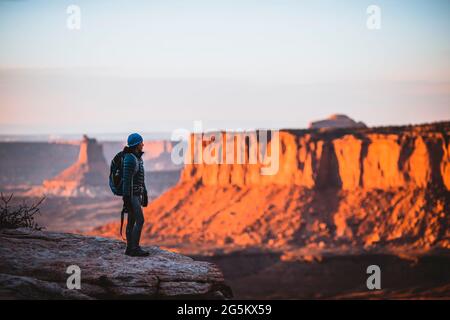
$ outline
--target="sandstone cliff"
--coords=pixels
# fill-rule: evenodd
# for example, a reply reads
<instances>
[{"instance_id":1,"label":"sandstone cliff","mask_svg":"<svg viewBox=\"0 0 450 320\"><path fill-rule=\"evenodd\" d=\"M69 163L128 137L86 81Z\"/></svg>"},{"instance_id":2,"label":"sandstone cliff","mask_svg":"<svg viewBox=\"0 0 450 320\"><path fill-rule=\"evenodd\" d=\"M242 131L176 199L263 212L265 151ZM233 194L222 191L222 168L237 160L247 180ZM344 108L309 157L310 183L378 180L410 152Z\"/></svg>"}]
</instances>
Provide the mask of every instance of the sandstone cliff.
<instances>
[{"instance_id":1,"label":"sandstone cliff","mask_svg":"<svg viewBox=\"0 0 450 320\"><path fill-rule=\"evenodd\" d=\"M427 250L434 247L450 249L449 212L450 165L449 122L429 125L401 127L344 129L323 132L314 130L287 130L280 132L279 172L274 175L260 175L261 164L193 164L185 166L178 184L153 202L145 209L146 225L144 236L147 240L167 241L224 246L253 246L274 248L311 247L325 248L344 246L367 248L380 247L414 248ZM112 224L95 230L100 234L116 236L117 224ZM250 145L247 155L252 152Z\"/></svg>"},{"instance_id":2,"label":"sandstone cliff","mask_svg":"<svg viewBox=\"0 0 450 320\"><path fill-rule=\"evenodd\" d=\"M84 136L80 144L78 160L73 164L51 179L45 180L41 187L34 188L25 195L37 195L41 194L72 197L73 196L88 196L92 197L103 196L109 196L110 192L107 185L109 172L109 169L103 154L102 146L94 139ZM51 155L49 155L48 162L52 161Z\"/></svg>"},{"instance_id":3,"label":"sandstone cliff","mask_svg":"<svg viewBox=\"0 0 450 320\"><path fill-rule=\"evenodd\" d=\"M28 229L0 230L0 299L120 299L139 298L143 299L210 298L224 299L232 297L231 289L225 284L221 271L212 263L195 261L190 258L154 247L147 248L152 255L145 258L133 258L123 255L124 243L114 240L70 234L35 231ZM68 290L66 283L70 274L65 273L70 265L77 265L81 271L81 290Z\"/></svg>"},{"instance_id":4,"label":"sandstone cliff","mask_svg":"<svg viewBox=\"0 0 450 320\"><path fill-rule=\"evenodd\" d=\"M401 187L420 188L433 185L450 190L450 154L449 135L450 125L442 125L441 130L433 130L433 128L420 127L398 131L385 129L343 130L325 133L320 132L293 130L280 132L279 172L274 175L260 175L260 169L264 164L201 164L187 165L182 173L182 182L199 182L203 185L240 186L253 186L271 184L289 186L301 186L309 188L336 188L345 190L364 189L385 189ZM257 149L258 145L254 144L250 146Z\"/></svg>"}]
</instances>

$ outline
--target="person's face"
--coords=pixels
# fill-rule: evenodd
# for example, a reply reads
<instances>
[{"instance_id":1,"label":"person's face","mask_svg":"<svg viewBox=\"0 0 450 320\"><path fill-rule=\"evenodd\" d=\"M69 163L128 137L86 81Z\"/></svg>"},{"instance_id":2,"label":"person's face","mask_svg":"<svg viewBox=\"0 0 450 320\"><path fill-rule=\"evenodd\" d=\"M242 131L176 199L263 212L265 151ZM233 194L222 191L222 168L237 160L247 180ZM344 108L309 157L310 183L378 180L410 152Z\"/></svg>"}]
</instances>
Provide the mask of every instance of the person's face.
<instances>
[{"instance_id":1,"label":"person's face","mask_svg":"<svg viewBox=\"0 0 450 320\"><path fill-rule=\"evenodd\" d=\"M137 150L140 152L142 152L143 151L144 143L142 142L137 146Z\"/></svg>"}]
</instances>

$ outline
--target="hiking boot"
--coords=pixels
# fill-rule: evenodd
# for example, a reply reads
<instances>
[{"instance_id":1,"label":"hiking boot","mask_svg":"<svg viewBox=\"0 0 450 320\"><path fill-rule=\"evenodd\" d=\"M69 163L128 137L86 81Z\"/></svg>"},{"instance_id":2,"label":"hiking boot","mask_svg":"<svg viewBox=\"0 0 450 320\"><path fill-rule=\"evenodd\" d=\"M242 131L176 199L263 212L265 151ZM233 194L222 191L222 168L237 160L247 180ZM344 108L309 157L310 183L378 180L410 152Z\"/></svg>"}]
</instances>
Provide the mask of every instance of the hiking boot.
<instances>
[{"instance_id":1,"label":"hiking boot","mask_svg":"<svg viewBox=\"0 0 450 320\"><path fill-rule=\"evenodd\" d=\"M130 251L129 255L132 256L138 257L142 257L149 256L149 252L142 250L139 246L138 248L131 250Z\"/></svg>"},{"instance_id":2,"label":"hiking boot","mask_svg":"<svg viewBox=\"0 0 450 320\"><path fill-rule=\"evenodd\" d=\"M132 249L131 248L127 246L124 254L130 256L132 251Z\"/></svg>"}]
</instances>

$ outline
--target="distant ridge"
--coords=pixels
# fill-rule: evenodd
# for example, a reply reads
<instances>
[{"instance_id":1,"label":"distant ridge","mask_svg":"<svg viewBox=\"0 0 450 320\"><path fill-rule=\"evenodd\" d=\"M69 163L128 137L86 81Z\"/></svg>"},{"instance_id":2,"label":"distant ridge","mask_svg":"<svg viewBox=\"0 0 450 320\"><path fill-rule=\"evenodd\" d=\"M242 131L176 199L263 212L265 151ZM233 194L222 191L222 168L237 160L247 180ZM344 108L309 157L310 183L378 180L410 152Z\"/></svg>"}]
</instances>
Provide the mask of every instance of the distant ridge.
<instances>
[{"instance_id":1,"label":"distant ridge","mask_svg":"<svg viewBox=\"0 0 450 320\"><path fill-rule=\"evenodd\" d=\"M349 117L345 115L341 114L334 114L323 120L314 121L309 124L309 128L314 129L322 129L343 128L366 128L367 126L362 122L357 122Z\"/></svg>"}]
</instances>

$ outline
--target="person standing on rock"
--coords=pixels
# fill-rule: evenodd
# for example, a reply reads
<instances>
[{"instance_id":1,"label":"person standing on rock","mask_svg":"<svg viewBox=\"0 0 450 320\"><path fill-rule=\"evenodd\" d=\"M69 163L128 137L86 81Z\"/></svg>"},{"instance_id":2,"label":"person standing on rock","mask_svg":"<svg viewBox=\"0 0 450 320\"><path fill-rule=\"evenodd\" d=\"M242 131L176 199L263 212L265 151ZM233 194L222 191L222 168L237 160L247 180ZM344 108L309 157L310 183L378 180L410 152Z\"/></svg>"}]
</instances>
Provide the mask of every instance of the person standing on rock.
<instances>
[{"instance_id":1,"label":"person standing on rock","mask_svg":"<svg viewBox=\"0 0 450 320\"><path fill-rule=\"evenodd\" d=\"M131 256L148 256L149 252L143 251L139 244L144 221L142 207L146 207L148 203L148 196L145 184L145 175L143 161L142 157L144 144L142 136L137 133L133 133L128 136L127 143L123 151L124 156L123 161L123 200L125 209L128 213L128 217L126 231L127 246L125 254Z\"/></svg>"}]
</instances>

